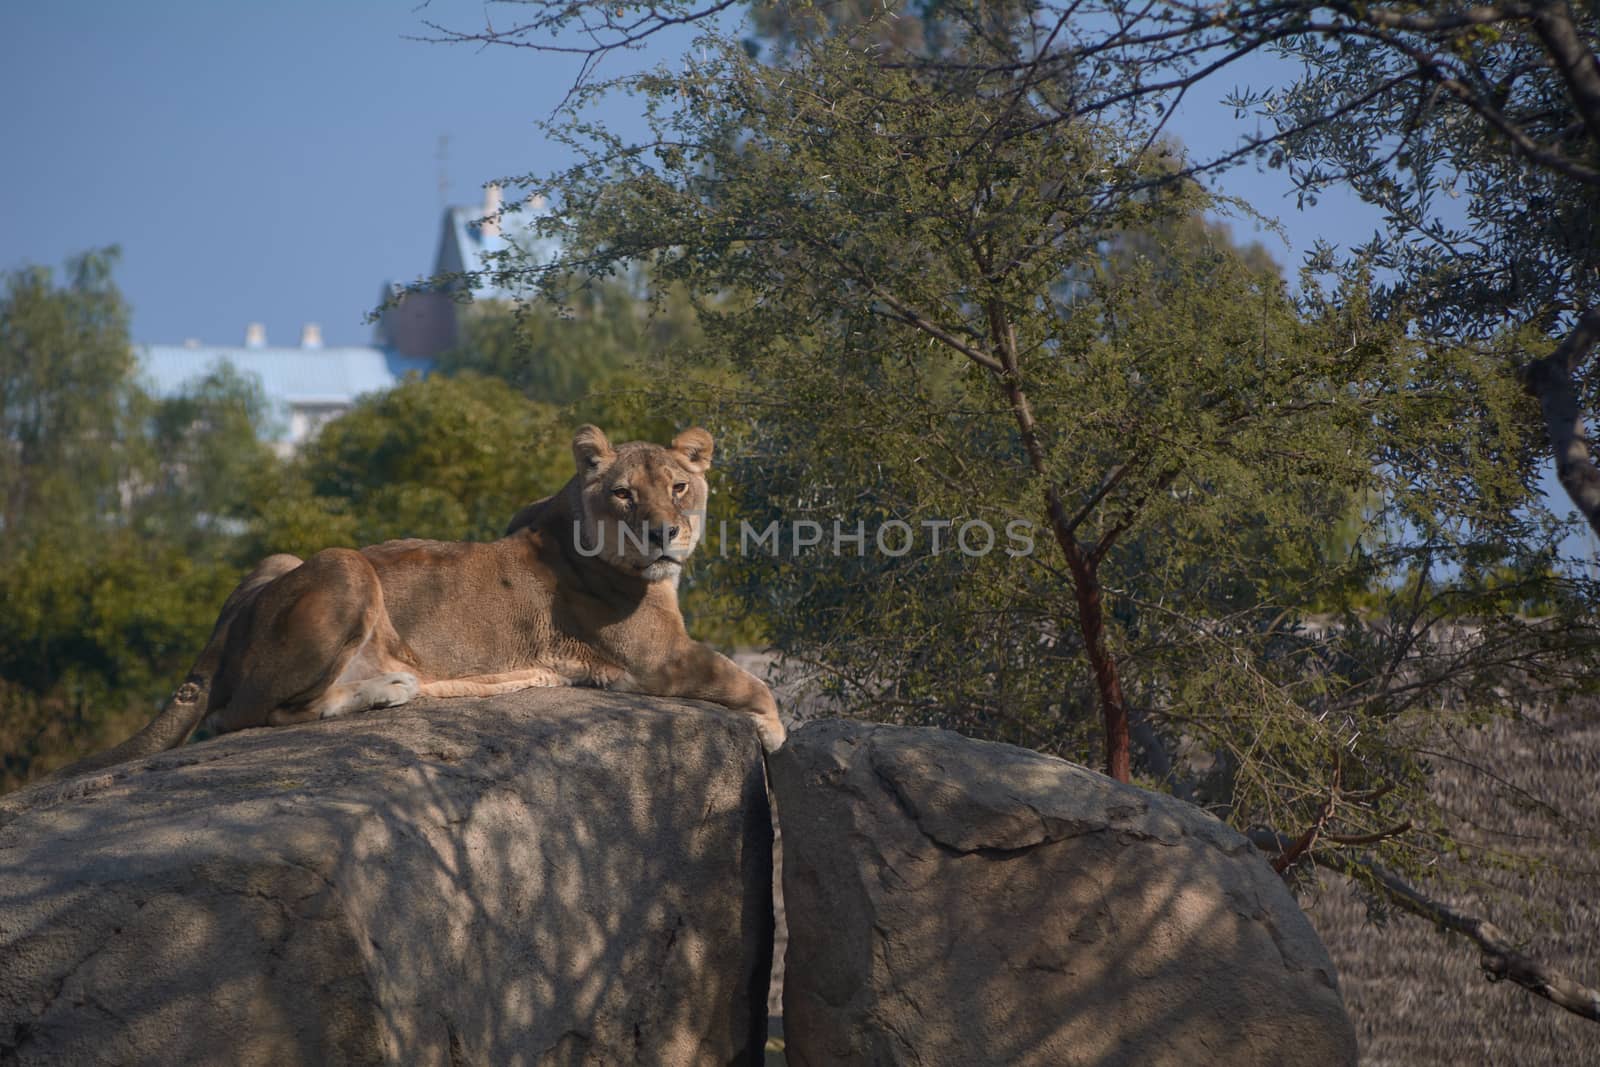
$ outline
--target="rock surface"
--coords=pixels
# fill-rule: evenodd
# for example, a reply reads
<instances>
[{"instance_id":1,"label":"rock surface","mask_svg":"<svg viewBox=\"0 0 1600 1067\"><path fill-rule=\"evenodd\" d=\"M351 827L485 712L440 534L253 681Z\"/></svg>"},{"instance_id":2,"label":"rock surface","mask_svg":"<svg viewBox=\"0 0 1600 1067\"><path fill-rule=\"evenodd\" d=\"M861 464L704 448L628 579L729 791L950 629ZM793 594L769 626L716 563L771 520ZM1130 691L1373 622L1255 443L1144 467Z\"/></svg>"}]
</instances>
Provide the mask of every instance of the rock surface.
<instances>
[{"instance_id":1,"label":"rock surface","mask_svg":"<svg viewBox=\"0 0 1600 1067\"><path fill-rule=\"evenodd\" d=\"M943 731L825 720L797 730L769 765L783 829L783 887L789 930L784 994L786 1053L792 1067L913 1064L923 1067L969 1067L973 1064L1228 1067L1354 1064L1357 1048L1328 957L1290 894L1241 836L1187 805L1026 750L971 740Z\"/></svg>"},{"instance_id":2,"label":"rock surface","mask_svg":"<svg viewBox=\"0 0 1600 1067\"><path fill-rule=\"evenodd\" d=\"M771 943L771 832L759 744L752 724L708 706L565 689L530 691L487 700L436 701L312 725L234 735L0 800L0 1062L8 1064L633 1064L760 1063Z\"/></svg>"}]
</instances>

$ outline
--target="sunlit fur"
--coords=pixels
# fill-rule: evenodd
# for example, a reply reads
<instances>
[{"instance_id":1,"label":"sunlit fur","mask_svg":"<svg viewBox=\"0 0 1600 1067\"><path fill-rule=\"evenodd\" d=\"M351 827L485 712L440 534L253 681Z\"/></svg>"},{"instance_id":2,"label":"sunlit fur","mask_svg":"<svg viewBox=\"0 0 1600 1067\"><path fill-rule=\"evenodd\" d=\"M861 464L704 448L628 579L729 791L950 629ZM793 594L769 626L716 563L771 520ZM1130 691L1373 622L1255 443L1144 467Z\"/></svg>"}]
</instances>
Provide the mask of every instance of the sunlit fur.
<instances>
[{"instance_id":1,"label":"sunlit fur","mask_svg":"<svg viewBox=\"0 0 1600 1067\"><path fill-rule=\"evenodd\" d=\"M709 465L712 439L703 431L691 430L677 438L669 449L637 441L612 448L597 430L591 434L581 431L573 444L582 482L580 550L644 580L677 582L683 566L702 536L708 491L704 473Z\"/></svg>"},{"instance_id":2,"label":"sunlit fur","mask_svg":"<svg viewBox=\"0 0 1600 1067\"><path fill-rule=\"evenodd\" d=\"M598 428L585 425L574 436L575 474L563 489L522 509L499 541L485 543L406 539L360 548L328 548L304 560L282 554L269 557L228 597L208 644L164 711L134 738L61 771L60 777L92 770L180 745L205 718L219 731L292 724L404 704L416 697L486 697L539 686L580 685L714 702L750 715L768 752L782 744L785 731L769 688L724 656L688 636L677 601L677 576L701 536L713 440L702 428L687 429L666 446L636 442L613 447Z\"/></svg>"}]
</instances>

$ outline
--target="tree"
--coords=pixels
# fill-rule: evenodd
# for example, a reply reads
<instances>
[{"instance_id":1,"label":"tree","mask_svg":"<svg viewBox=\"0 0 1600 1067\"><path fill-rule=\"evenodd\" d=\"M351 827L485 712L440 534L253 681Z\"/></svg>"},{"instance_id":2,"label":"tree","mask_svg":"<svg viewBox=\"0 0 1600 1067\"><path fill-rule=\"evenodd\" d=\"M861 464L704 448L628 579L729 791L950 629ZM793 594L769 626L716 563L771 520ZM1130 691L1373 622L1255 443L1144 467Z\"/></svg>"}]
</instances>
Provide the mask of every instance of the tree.
<instances>
[{"instance_id":1,"label":"tree","mask_svg":"<svg viewBox=\"0 0 1600 1067\"><path fill-rule=\"evenodd\" d=\"M1048 122L1013 93L991 40L974 37L959 73L881 64L840 37L798 44L799 62L768 69L731 44L682 79L644 75L635 87L659 100L687 101L662 117L648 149L603 139L590 158L543 190L563 193L568 206L551 217L575 256L560 266L598 273L643 260L654 275L700 293L740 293L741 299L705 321L711 337L753 380L776 384L783 394L761 397L770 410L830 411L799 375L821 368L828 383L843 378L855 455L866 441L901 427L894 413L909 411L922 421L893 446L865 451L881 465L921 434L926 452L939 413L959 414L977 450L1029 482L1042 499L1038 524L1060 551L1058 577L1073 603L1054 617L1075 633L1098 693L1109 771L1127 777L1127 697L1108 631L1102 566L1181 484L1216 499L1221 473L1194 469L1205 448L1242 471L1251 464L1229 455L1253 429L1262 462L1282 451L1304 457L1287 471L1305 483L1366 491L1378 444L1369 437L1346 465L1329 463L1327 441L1293 450L1285 443L1300 425L1311 436L1375 424L1399 432L1402 417L1379 399L1404 395L1401 347L1359 340L1348 365L1309 357L1314 343L1268 340L1234 322L1231 348L1203 335L1178 352L1138 330L1154 310L1135 291L1215 272L1216 262L1111 272L1106 242L1121 233L1159 241L1161 228L1206 206L1194 187L1160 182L1140 196L1111 197L1106 191L1139 184L1128 167L1155 167L1137 150L1146 130ZM1468 361L1450 403L1498 404L1490 384L1474 380ZM1323 316L1347 339L1360 317L1330 301ZM1269 291L1253 302L1266 319L1293 314ZM1457 472L1465 458L1433 451L1425 462ZM1217 307L1190 312L1209 328L1230 320ZM1279 408L1297 390L1328 399ZM1087 423L1066 401L1082 400L1099 421ZM1326 526L1328 515L1308 506L1303 522ZM814 415L799 436L822 441ZM1121 274L1124 285L1097 284L1096 274ZM907 381L894 376L900 360L915 372ZM956 357L957 367L938 366L940 353ZM1241 359L1247 342L1266 350ZM1062 85L1035 86L1046 99Z\"/></svg>"},{"instance_id":2,"label":"tree","mask_svg":"<svg viewBox=\"0 0 1600 1067\"><path fill-rule=\"evenodd\" d=\"M133 384L134 357L127 337L128 312L110 277L118 251L109 249L76 256L66 265L66 284L58 288L48 267L28 267L6 274L0 306L0 414L7 457L0 470L0 525L12 540L38 531L43 523L84 527L118 508L117 491L140 461L138 442L143 403Z\"/></svg>"},{"instance_id":3,"label":"tree","mask_svg":"<svg viewBox=\"0 0 1600 1067\"><path fill-rule=\"evenodd\" d=\"M1505 353L1539 403L1559 479L1592 528L1600 531L1600 476L1589 448L1583 413L1600 399L1600 382L1586 369L1600 335L1600 67L1596 57L1600 13L1560 2L1471 5L1338 4L1325 11L1307 6L1243 14L1241 28L1305 67L1298 82L1241 95L1236 106L1266 114L1280 137L1273 161L1287 168L1306 197L1339 184L1383 210L1387 232L1357 253L1383 269L1388 280L1378 293L1381 312L1409 324L1421 338L1485 346L1503 338Z\"/></svg>"},{"instance_id":4,"label":"tree","mask_svg":"<svg viewBox=\"0 0 1600 1067\"><path fill-rule=\"evenodd\" d=\"M273 480L281 463L262 433L269 417L266 398L259 383L224 363L175 395L151 401L145 429L152 458L151 482L141 488L133 523L144 535L175 540L197 550L205 545L230 545L229 532L240 529L256 506L256 495L263 483Z\"/></svg>"},{"instance_id":5,"label":"tree","mask_svg":"<svg viewBox=\"0 0 1600 1067\"><path fill-rule=\"evenodd\" d=\"M848 661L858 703L875 715L956 713L927 695L952 683L967 728L989 733L1031 676L1072 652L1095 678L1110 772L1126 767L1129 704L1140 704L1179 756L1176 778L1240 825L1307 827L1301 835L1272 836L1281 869L1358 850L1372 886L1388 886L1372 859L1414 871L1452 840L1448 815L1427 797L1423 739L1447 717L1507 711L1506 695L1581 686L1596 649L1585 584L1556 563L1561 528L1536 500L1536 442L1510 361L1522 334L1421 336L1371 284L1381 258L1353 265L1326 294L1310 282L1299 315L1280 295L1229 282L1209 301L1191 296L1220 271L1172 246L1131 271L1115 253L1209 206L1188 177L1291 140L1293 129L1258 138L1220 160L1164 162L1163 127L1173 99L1242 56L1317 29L1302 5L1131 8L1034 5L997 20L992 9L942 3L939 48L885 46L886 33L796 34L777 67L761 68L727 38L707 39L679 77L656 71L613 85L643 95L656 126L640 144L596 135L577 169L530 185L566 199L546 229L574 251L558 268L600 273L635 260L695 293L734 294L725 313L705 321L711 342L769 390L750 397L770 514L850 505L878 517L917 518L952 498L1004 514L1006 478L1022 483L1060 556L1042 563L1047 579L949 558L904 569L833 562L779 576L775 617L794 620L786 639ZM490 41L583 23L589 56L708 12L689 5L530 5L534 15L512 32L459 35ZM1070 746L1064 709L1020 692L1039 714L1036 747ZM1349 520L1353 502L1363 527L1342 560L1305 532ZM1294 128L1305 131L1353 114L1375 96L1361 92ZM888 577L891 592L853 612L857 598ZM1312 605L1345 607L1334 620L1307 618ZM579 80L576 105L609 87ZM1250 330L1241 329L1240 308L1262 312Z\"/></svg>"},{"instance_id":6,"label":"tree","mask_svg":"<svg viewBox=\"0 0 1600 1067\"><path fill-rule=\"evenodd\" d=\"M469 372L453 376L412 377L390 391L361 399L350 411L325 426L295 457L275 492L262 495L252 533L256 555L285 551L302 555L335 545L359 546L407 536L443 539L494 539L523 504L562 483L570 474L570 428L558 422L555 407L527 399L500 380Z\"/></svg>"},{"instance_id":7,"label":"tree","mask_svg":"<svg viewBox=\"0 0 1600 1067\"><path fill-rule=\"evenodd\" d=\"M462 344L440 357L438 371L448 374L469 371L501 378L535 400L564 407L581 401L596 383L622 371L657 363L661 354L699 343L700 335L693 307L678 294L652 291L647 278L637 276L625 279L572 279L564 286L561 305L507 305L496 302L474 303L465 314Z\"/></svg>"},{"instance_id":8,"label":"tree","mask_svg":"<svg viewBox=\"0 0 1600 1067\"><path fill-rule=\"evenodd\" d=\"M246 486L269 474L275 459L257 437L262 419L259 391L224 371L185 394L157 402L142 391L127 330L127 310L111 276L115 253L95 251L71 260L61 286L47 268L27 267L7 275L0 305L0 410L7 461L0 464L5 552L0 566L0 740L0 785L12 785L96 745L147 716L208 635L216 607L238 576L226 520L241 518Z\"/></svg>"}]
</instances>

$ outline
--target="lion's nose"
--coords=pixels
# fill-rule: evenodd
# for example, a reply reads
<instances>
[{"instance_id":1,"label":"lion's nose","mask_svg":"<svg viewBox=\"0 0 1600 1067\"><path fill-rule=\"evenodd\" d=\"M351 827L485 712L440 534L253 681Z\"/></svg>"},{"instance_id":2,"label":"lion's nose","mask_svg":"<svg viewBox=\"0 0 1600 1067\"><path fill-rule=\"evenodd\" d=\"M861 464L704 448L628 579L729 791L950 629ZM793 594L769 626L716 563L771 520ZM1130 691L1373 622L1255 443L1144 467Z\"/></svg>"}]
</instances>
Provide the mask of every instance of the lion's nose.
<instances>
[{"instance_id":1,"label":"lion's nose","mask_svg":"<svg viewBox=\"0 0 1600 1067\"><path fill-rule=\"evenodd\" d=\"M674 541L680 532L681 527L675 525L670 527L663 523L659 526L651 526L648 533L649 540L662 548Z\"/></svg>"}]
</instances>

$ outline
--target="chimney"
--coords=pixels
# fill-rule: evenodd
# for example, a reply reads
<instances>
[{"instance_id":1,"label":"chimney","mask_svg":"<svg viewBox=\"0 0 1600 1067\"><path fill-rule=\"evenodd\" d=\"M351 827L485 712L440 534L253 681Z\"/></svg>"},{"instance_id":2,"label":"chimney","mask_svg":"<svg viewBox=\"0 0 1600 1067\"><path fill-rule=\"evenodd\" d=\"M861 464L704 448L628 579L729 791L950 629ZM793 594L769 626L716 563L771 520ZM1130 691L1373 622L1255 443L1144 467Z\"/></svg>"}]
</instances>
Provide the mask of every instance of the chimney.
<instances>
[{"instance_id":1,"label":"chimney","mask_svg":"<svg viewBox=\"0 0 1600 1067\"><path fill-rule=\"evenodd\" d=\"M248 348L265 348L267 343L265 326L261 323L251 323L247 325L244 345Z\"/></svg>"},{"instance_id":2,"label":"chimney","mask_svg":"<svg viewBox=\"0 0 1600 1067\"><path fill-rule=\"evenodd\" d=\"M489 183L485 188L485 196L483 208L485 219L482 225L482 234L486 237L493 237L500 236L501 232L500 220L499 216L502 208L502 192L499 183Z\"/></svg>"},{"instance_id":3,"label":"chimney","mask_svg":"<svg viewBox=\"0 0 1600 1067\"><path fill-rule=\"evenodd\" d=\"M302 328L300 339L300 347L304 349L322 349L323 343L320 326L316 323L305 323Z\"/></svg>"}]
</instances>

